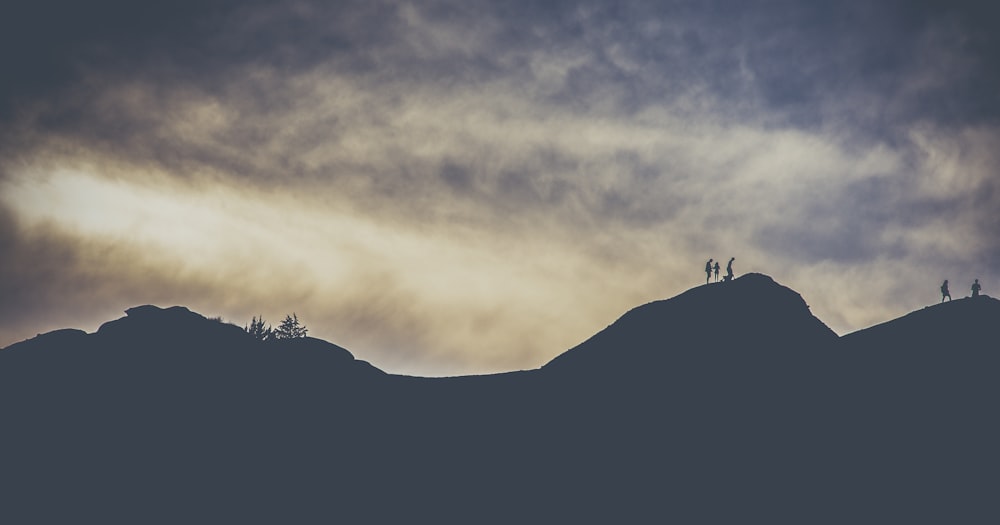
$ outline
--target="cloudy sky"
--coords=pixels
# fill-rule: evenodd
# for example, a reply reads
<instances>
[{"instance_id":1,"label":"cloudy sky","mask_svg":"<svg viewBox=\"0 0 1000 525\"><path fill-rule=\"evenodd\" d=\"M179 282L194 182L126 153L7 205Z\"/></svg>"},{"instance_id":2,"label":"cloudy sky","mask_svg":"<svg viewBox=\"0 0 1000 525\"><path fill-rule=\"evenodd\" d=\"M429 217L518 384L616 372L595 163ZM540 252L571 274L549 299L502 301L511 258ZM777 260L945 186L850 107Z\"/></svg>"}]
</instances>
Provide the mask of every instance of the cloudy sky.
<instances>
[{"instance_id":1,"label":"cloudy sky","mask_svg":"<svg viewBox=\"0 0 1000 525\"><path fill-rule=\"evenodd\" d=\"M425 375L481 373L536 367L585 339L637 304L674 295L703 282L705 260L736 258L736 272L760 271L799 291L821 319L842 335L938 301L938 285L947 277L957 298L979 277L987 294L1000 295L1000 8L977 1L733 1L567 2L450 0L402 2L64 1L5 3L0 29L0 347L62 326L93 330L135 304L180 305L242 325L258 313L273 322L294 311L315 336L337 343L387 371Z\"/></svg>"}]
</instances>

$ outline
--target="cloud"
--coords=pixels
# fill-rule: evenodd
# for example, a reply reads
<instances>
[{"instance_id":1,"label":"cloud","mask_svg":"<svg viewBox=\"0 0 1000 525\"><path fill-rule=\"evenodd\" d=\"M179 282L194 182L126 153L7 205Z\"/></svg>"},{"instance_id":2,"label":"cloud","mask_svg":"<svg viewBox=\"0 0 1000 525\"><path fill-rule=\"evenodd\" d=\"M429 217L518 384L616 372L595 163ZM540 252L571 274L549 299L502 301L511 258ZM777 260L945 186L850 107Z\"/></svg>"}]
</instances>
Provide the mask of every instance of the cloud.
<instances>
[{"instance_id":1,"label":"cloud","mask_svg":"<svg viewBox=\"0 0 1000 525\"><path fill-rule=\"evenodd\" d=\"M4 255L0 260L0 290L4 299L0 303L0 345L6 345L51 330L67 327L85 327L93 331L101 322L119 317L127 304L166 303L186 301L198 302L205 294L204 281L198 276L184 270L183 265L170 256L154 260L133 245L113 242L106 239L81 238L50 223L23 224L5 206L0 217L0 242Z\"/></svg>"},{"instance_id":2,"label":"cloud","mask_svg":"<svg viewBox=\"0 0 1000 525\"><path fill-rule=\"evenodd\" d=\"M156 183L107 180L81 172L63 172L50 177L52 188L36 188L33 176L5 187L6 202L25 224L12 239L9 256L19 293L11 295L11 306L27 313L4 327L5 337L17 338L27 330L43 330L72 310L88 330L133 304L183 304L207 314L238 320L261 314L273 320L295 310L316 335L350 346L359 356L391 369L441 373L537 366L586 335L589 330L629 304L631 300L600 301L598 292L637 277L623 272L598 272L571 243L540 243L540 239L480 238L483 231L461 226L445 231L378 223L368 217L331 211L320 201L290 194L272 195L205 183L193 185L162 180ZM33 245L71 255L54 258ZM599 284L577 290L580 278ZM103 306L95 311L84 306L88 300ZM590 306L569 308L576 300Z\"/></svg>"},{"instance_id":3,"label":"cloud","mask_svg":"<svg viewBox=\"0 0 1000 525\"><path fill-rule=\"evenodd\" d=\"M529 3L525 2L297 2L276 3L182 3L147 14L115 2L99 2L70 28L40 8L23 6L20 26L1 37L11 44L39 34L10 65L13 81L0 90L0 185L11 226L5 233L16 299L23 314L5 328L12 335L78 320L87 295L115 314L135 301L178 303L238 320L262 313L274 321L293 309L318 333L391 370L441 374L536 366L599 329L634 303L676 293L699 281L701 260L738 255L737 271L762 270L803 293L819 315L843 333L927 303L917 284L967 274L998 283L997 142L998 39L985 22L993 9L964 3L640 2ZM59 306L54 286L81 291Z\"/></svg>"}]
</instances>

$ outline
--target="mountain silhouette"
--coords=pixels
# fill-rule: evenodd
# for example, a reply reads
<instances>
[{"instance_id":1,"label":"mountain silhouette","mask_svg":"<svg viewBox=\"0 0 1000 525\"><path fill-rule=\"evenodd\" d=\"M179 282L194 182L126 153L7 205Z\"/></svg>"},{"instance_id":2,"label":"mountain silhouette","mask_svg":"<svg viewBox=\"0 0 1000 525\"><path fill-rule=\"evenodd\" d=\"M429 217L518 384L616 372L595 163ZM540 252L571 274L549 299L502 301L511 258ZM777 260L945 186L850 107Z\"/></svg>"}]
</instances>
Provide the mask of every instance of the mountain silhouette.
<instances>
[{"instance_id":1,"label":"mountain silhouette","mask_svg":"<svg viewBox=\"0 0 1000 525\"><path fill-rule=\"evenodd\" d=\"M807 305L800 295L761 274L748 274L729 283L698 286L670 300L653 302L630 311L612 325L576 347L555 358L543 368L548 371L581 375L617 373L629 374L646 373L661 377L672 369L700 363L715 366L743 365L761 360L788 359L791 353L813 351L829 346L837 340L836 334L811 314Z\"/></svg>"},{"instance_id":2,"label":"mountain silhouette","mask_svg":"<svg viewBox=\"0 0 1000 525\"><path fill-rule=\"evenodd\" d=\"M416 378L385 373L336 345L312 338L259 342L235 326L211 320L182 307L137 306L90 334L75 329L50 332L0 350L0 522L13 523L88 521L117 523L180 522L564 522L793 523L995 521L998 428L990 410L998 398L996 332L1000 301L983 296L937 305L840 338L811 314L800 295L761 274L747 274L731 282L699 286L673 298L637 307L603 330L537 370L451 378Z\"/></svg>"},{"instance_id":3,"label":"mountain silhouette","mask_svg":"<svg viewBox=\"0 0 1000 525\"><path fill-rule=\"evenodd\" d=\"M984 337L995 337L995 323L1000 312L1000 300L986 296L959 299L929 306L893 320L862 330L844 336L843 341L859 348L873 349L879 347L885 350L918 348L927 351L955 345L970 346L979 346Z\"/></svg>"},{"instance_id":4,"label":"mountain silhouette","mask_svg":"<svg viewBox=\"0 0 1000 525\"><path fill-rule=\"evenodd\" d=\"M890 508L907 509L910 516L924 522L960 521L968 523L994 521L998 518L996 509L987 504L987 492L1000 488L995 478L1000 466L1000 424L992 415L1000 393L997 375L1000 370L1000 354L996 327L1000 325L1000 301L985 296L930 306L897 319L841 337L833 369L839 398L832 404L838 426L830 431L831 451L839 457L838 471L853 480L846 493L891 520Z\"/></svg>"}]
</instances>

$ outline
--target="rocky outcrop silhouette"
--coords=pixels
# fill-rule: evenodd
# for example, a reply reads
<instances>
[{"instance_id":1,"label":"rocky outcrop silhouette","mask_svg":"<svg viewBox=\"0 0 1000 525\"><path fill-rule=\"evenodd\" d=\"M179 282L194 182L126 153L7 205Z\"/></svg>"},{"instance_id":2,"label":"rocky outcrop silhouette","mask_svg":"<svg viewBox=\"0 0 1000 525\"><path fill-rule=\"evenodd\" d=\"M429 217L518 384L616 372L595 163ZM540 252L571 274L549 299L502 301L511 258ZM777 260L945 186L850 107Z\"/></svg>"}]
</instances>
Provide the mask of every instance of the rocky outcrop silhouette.
<instances>
[{"instance_id":1,"label":"rocky outcrop silhouette","mask_svg":"<svg viewBox=\"0 0 1000 525\"><path fill-rule=\"evenodd\" d=\"M998 399L996 323L1000 316L1000 301L985 297L947 302L840 338L813 316L801 296L764 275L749 274L728 283L700 286L671 299L642 305L538 370L453 378L415 378L384 373L338 346L311 337L260 343L238 328L181 308L136 307L92 333L61 329L0 350L0 521L7 523L90 521L107 523L164 522L568 522L789 523L994 522L998 431L990 411Z\"/></svg>"}]
</instances>

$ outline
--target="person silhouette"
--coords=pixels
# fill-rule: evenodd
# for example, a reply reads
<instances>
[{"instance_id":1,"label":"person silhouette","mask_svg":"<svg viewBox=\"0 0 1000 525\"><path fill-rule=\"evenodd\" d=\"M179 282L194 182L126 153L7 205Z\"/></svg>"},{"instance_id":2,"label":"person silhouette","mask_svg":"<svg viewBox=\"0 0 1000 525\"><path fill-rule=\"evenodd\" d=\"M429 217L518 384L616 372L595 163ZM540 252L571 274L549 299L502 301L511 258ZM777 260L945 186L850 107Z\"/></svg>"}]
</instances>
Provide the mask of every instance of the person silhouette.
<instances>
[{"instance_id":1,"label":"person silhouette","mask_svg":"<svg viewBox=\"0 0 1000 525\"><path fill-rule=\"evenodd\" d=\"M708 284L711 278L712 270L712 265L713 259L710 258L707 262L705 266L706 276L707 274L706 280L706 284Z\"/></svg>"},{"instance_id":2,"label":"person silhouette","mask_svg":"<svg viewBox=\"0 0 1000 525\"><path fill-rule=\"evenodd\" d=\"M940 291L941 289L942 297L941 302L943 303L946 296L950 302L952 299L949 291L948 284L948 280L946 279L941 286Z\"/></svg>"},{"instance_id":3,"label":"person silhouette","mask_svg":"<svg viewBox=\"0 0 1000 525\"><path fill-rule=\"evenodd\" d=\"M980 293L981 287L981 286L978 281L978 279L975 279L975 281L972 286L971 288L972 292L972 297L978 297Z\"/></svg>"},{"instance_id":4,"label":"person silhouette","mask_svg":"<svg viewBox=\"0 0 1000 525\"><path fill-rule=\"evenodd\" d=\"M727 274L725 278L725 281L731 281L734 277L734 275L732 267L733 262L735 259L735 257L732 257L729 261L727 265Z\"/></svg>"},{"instance_id":5,"label":"person silhouette","mask_svg":"<svg viewBox=\"0 0 1000 525\"><path fill-rule=\"evenodd\" d=\"M714 272L715 282L719 282L720 265L718 261L716 261L714 267Z\"/></svg>"}]
</instances>

